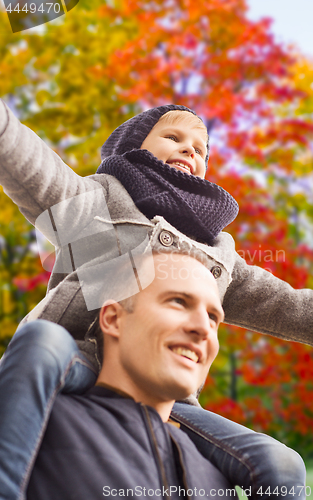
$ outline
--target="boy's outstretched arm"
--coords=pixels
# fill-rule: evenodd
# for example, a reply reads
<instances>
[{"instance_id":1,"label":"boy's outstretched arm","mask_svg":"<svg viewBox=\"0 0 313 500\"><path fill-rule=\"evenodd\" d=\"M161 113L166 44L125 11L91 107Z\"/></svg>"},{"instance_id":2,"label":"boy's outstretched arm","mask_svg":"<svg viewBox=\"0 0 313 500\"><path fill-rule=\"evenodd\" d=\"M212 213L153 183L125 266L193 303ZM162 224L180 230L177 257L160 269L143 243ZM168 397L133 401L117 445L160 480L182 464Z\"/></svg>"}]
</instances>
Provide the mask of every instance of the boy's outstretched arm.
<instances>
[{"instance_id":1,"label":"boy's outstretched arm","mask_svg":"<svg viewBox=\"0 0 313 500\"><path fill-rule=\"evenodd\" d=\"M63 162L57 154L53 151L31 130L27 126L22 125L1 99L0 102L0 183L3 187L5 192L18 206L23 215L35 226L37 218L41 213L64 200L86 192L92 191L100 187L98 183L87 177L82 178ZM78 209L75 213L75 221L71 220L71 224L81 224L80 220L86 216L86 211L93 209L84 203L79 204ZM58 215L62 217L62 206ZM64 207L64 217L66 217L66 207Z\"/></svg>"},{"instance_id":2,"label":"boy's outstretched arm","mask_svg":"<svg viewBox=\"0 0 313 500\"><path fill-rule=\"evenodd\" d=\"M257 266L248 265L237 253L232 275L232 280L224 297L223 306L225 313L225 322L231 324L287 340L313 345L313 289L295 289L286 282L276 277L269 272Z\"/></svg>"}]
</instances>

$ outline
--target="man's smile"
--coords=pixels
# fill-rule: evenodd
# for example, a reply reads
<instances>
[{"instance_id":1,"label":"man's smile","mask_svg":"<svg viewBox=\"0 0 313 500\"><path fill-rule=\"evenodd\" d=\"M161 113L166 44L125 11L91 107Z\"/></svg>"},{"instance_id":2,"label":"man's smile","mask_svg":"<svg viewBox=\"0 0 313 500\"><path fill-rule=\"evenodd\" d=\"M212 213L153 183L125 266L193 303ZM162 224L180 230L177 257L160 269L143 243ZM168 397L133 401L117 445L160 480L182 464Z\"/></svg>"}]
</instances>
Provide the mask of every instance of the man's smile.
<instances>
[{"instance_id":1,"label":"man's smile","mask_svg":"<svg viewBox=\"0 0 313 500\"><path fill-rule=\"evenodd\" d=\"M178 355L179 355L192 361L196 363L200 361L201 356L201 352L197 349L192 347L188 347L179 345L180 346L173 346L169 347L171 351Z\"/></svg>"}]
</instances>

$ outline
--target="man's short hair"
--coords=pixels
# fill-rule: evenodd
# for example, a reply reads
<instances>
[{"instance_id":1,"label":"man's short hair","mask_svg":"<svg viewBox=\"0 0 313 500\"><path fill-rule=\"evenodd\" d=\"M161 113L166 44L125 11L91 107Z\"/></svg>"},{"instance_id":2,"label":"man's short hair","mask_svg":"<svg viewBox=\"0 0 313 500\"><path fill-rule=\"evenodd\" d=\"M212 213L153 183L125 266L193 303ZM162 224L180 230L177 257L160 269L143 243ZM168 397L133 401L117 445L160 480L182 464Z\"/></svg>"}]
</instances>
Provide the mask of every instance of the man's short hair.
<instances>
[{"instance_id":1,"label":"man's short hair","mask_svg":"<svg viewBox=\"0 0 313 500\"><path fill-rule=\"evenodd\" d=\"M141 286L139 278L139 273L147 259L151 259L155 252L150 253L144 254L136 261L137 267L133 266L133 274L129 272L129 261L124 261L117 266L115 266L114 282L104 284L104 289L103 293L105 297L102 302L103 303L107 301L109 296L112 298L112 302L118 302L130 315L134 310L136 298L139 292L134 293L134 280L137 280L139 291L141 290ZM89 339L93 339L97 342L99 362L102 364L103 358L103 333L100 327L99 318L101 309L99 309L95 318L88 330L86 336ZM126 298L117 301L116 298L122 296Z\"/></svg>"}]
</instances>

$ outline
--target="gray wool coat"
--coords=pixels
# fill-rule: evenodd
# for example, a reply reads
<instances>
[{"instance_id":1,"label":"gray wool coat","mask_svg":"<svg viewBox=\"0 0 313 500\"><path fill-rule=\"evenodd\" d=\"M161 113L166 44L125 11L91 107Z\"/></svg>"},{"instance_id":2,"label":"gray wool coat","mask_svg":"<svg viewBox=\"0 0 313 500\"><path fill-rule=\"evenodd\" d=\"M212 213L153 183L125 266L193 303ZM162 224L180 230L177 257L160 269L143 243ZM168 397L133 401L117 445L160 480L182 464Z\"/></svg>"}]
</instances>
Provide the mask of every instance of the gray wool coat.
<instances>
[{"instance_id":1,"label":"gray wool coat","mask_svg":"<svg viewBox=\"0 0 313 500\"><path fill-rule=\"evenodd\" d=\"M226 232L220 233L212 246L199 243L182 234L161 217L148 220L137 208L128 193L118 180L107 174L97 174L82 178L64 163L35 133L20 123L1 100L0 105L0 182L5 192L17 205L26 218L40 230L57 247L57 258L49 284L47 295L23 322L37 318L46 319L60 324L69 330L89 359L98 367L96 340L85 335L103 300L103 283L114 283L116 270L124 257L125 269L133 267L138 255L149 250L182 253L198 258L213 274L216 279L227 323L283 339L313 344L313 293L311 289L295 290L290 285L257 266L249 266L236 252L233 238Z\"/></svg>"}]
</instances>

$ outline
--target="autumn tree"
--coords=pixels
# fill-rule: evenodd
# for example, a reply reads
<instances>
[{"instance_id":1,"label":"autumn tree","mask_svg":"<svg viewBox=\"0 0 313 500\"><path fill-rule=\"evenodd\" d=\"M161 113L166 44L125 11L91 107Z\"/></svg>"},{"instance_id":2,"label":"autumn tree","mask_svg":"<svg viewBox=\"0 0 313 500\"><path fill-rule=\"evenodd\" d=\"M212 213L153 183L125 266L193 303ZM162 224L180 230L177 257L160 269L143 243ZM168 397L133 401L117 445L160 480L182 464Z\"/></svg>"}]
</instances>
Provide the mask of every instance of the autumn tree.
<instances>
[{"instance_id":1,"label":"autumn tree","mask_svg":"<svg viewBox=\"0 0 313 500\"><path fill-rule=\"evenodd\" d=\"M100 162L99 148L111 131L126 119L148 107L173 102L191 107L205 120L211 136L211 155L207 178L228 190L240 203L240 215L228 229L237 241L237 250L249 263L262 266L297 288L312 287L312 240L307 236L312 226L313 205L307 186L312 165L312 65L293 51L276 43L268 20L253 22L247 19L247 6L245 0L167 0L134 0L109 2L80 0L79 5L66 16L45 26L44 32L10 33L4 12L1 17L0 44L0 92L22 120L45 140L81 175L93 173ZM308 346L285 342L224 325L220 330L221 352L202 397L206 407L258 429L271 433L309 454L312 448L305 438L312 424L313 414L311 399L312 349ZM32 252L32 234L22 219L7 198L0 196L4 209L12 211L12 223L7 227L5 217L1 221L6 230L1 243L4 253L13 255L14 269L3 265L2 301L8 304L0 317L0 325L10 317L5 332L13 333L15 325L43 292L42 283L31 287L37 274L44 281L48 277L39 270L38 257Z\"/></svg>"}]
</instances>

